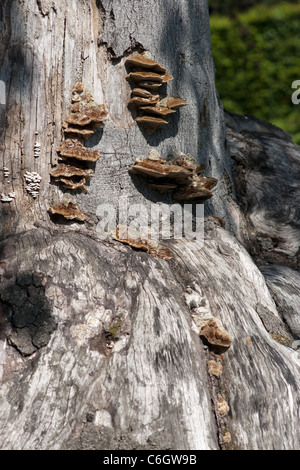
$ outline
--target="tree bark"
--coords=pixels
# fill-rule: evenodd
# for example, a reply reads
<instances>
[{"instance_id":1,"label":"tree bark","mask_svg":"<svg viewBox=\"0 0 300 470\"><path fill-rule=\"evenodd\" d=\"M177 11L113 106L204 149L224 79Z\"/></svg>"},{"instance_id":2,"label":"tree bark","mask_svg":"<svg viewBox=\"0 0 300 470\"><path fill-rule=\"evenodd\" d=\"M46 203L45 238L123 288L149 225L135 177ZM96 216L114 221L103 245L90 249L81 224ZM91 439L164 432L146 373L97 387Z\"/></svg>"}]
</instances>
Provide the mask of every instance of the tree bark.
<instances>
[{"instance_id":1,"label":"tree bark","mask_svg":"<svg viewBox=\"0 0 300 470\"><path fill-rule=\"evenodd\" d=\"M299 449L299 356L292 346L299 337L299 236L297 175L299 171L299 149L283 131L259 120L224 113L215 88L207 2L195 0L177 1L132 0L72 1L43 0L3 1L0 7L1 35L0 58L0 79L6 84L6 105L1 107L2 194L16 193L11 202L1 202L0 373L0 449ZM108 203L117 208L121 199L147 206L163 202L168 206L175 202L170 197L151 190L142 177L132 177L128 171L138 158L144 158L152 147L164 158L178 152L191 155L207 167L205 175L219 179L212 198L205 203L205 242L171 239L160 242L173 253L169 261L129 247L108 236L104 241L98 233L99 206ZM104 125L84 145L100 152L100 159L91 167L95 172L86 193L66 191L52 181L49 174L58 164L57 150L62 142L62 125L71 102L73 85L81 81L97 103L105 105L109 115ZM149 135L137 125L128 105L131 90L124 61L133 54L147 51L175 77L166 86L166 94L179 96L189 102L158 132ZM75 202L87 217L84 223L50 218L49 207L62 202ZM37 172L42 179L36 199L26 190L25 172ZM285 201L289 195L289 208L278 212L275 201ZM39 156L33 156L36 139L42 144Z\"/></svg>"}]
</instances>

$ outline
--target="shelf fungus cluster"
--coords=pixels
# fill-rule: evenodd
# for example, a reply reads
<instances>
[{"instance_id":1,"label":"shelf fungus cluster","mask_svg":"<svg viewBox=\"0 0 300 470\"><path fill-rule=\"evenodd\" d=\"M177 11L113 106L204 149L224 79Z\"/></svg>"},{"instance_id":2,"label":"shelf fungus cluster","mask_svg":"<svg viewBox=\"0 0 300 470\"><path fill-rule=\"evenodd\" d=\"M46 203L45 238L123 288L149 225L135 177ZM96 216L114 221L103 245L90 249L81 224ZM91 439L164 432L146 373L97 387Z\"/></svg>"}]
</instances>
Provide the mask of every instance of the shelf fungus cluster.
<instances>
[{"instance_id":1,"label":"shelf fungus cluster","mask_svg":"<svg viewBox=\"0 0 300 470\"><path fill-rule=\"evenodd\" d=\"M62 127L64 138L57 151L58 155L59 163L50 173L53 182L72 192L81 191L86 192L88 182L94 174L94 170L89 168L89 164L97 162L100 156L100 152L86 147L83 141L93 135L98 127L102 127L108 115L104 105L97 105L90 94L85 91L82 83L76 83L72 90L71 107L66 117ZM62 203L49 209L50 214L60 215L67 219L83 221L85 218L78 207L71 203Z\"/></svg>"},{"instance_id":2,"label":"shelf fungus cluster","mask_svg":"<svg viewBox=\"0 0 300 470\"><path fill-rule=\"evenodd\" d=\"M145 160L137 159L135 165L128 170L132 174L137 174L146 178L148 183L151 188L162 193L168 193L172 192L173 199L181 203L202 203L213 196L212 189L217 185L217 178L205 177L202 173L206 168L204 164L197 164L194 158L183 154L168 161L160 157L156 150L151 150L148 154Z\"/></svg>"},{"instance_id":3,"label":"shelf fungus cluster","mask_svg":"<svg viewBox=\"0 0 300 470\"><path fill-rule=\"evenodd\" d=\"M168 117L176 112L177 109L188 104L185 100L175 96L168 96L162 99L158 92L162 85L173 79L173 76L169 74L163 66L146 55L142 54L138 54L129 58L125 62L125 66L132 71L126 77L133 85L132 95L127 106L131 107L135 107L138 113L137 122L151 134L164 125L168 124Z\"/></svg>"},{"instance_id":4,"label":"shelf fungus cluster","mask_svg":"<svg viewBox=\"0 0 300 470\"><path fill-rule=\"evenodd\" d=\"M25 190L31 195L33 199L35 199L39 196L40 186L42 178L37 172L31 172L27 171L24 173L24 177L26 184Z\"/></svg>"}]
</instances>

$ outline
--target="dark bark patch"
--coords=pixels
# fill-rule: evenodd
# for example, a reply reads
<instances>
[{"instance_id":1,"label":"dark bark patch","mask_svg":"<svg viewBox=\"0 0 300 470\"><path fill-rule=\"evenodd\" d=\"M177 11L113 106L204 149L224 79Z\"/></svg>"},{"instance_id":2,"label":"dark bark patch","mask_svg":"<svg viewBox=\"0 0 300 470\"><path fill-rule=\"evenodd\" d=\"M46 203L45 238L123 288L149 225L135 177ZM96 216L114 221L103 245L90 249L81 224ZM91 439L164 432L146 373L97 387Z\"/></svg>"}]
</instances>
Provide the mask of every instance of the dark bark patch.
<instances>
[{"instance_id":1,"label":"dark bark patch","mask_svg":"<svg viewBox=\"0 0 300 470\"><path fill-rule=\"evenodd\" d=\"M10 344L18 350L22 356L30 356L39 349L47 345L53 332L57 326L55 321L51 314L52 309L48 300L45 295L45 290L44 285L46 281L43 276L36 273L30 273L26 272L17 276L16 282L5 286L0 292L1 303L3 307L3 311L2 315L6 313L7 317L5 322L6 326L6 336Z\"/></svg>"}]
</instances>

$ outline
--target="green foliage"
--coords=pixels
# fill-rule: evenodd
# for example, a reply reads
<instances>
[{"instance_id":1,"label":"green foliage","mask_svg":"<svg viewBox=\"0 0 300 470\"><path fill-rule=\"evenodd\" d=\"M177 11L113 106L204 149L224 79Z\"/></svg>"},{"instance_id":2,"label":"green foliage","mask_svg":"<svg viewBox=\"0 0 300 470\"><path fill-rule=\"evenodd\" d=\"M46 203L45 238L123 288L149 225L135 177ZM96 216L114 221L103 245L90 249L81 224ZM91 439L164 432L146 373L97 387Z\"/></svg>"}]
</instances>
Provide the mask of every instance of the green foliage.
<instances>
[{"instance_id":1,"label":"green foliage","mask_svg":"<svg viewBox=\"0 0 300 470\"><path fill-rule=\"evenodd\" d=\"M216 67L216 81L221 100L225 108L230 111L242 114L254 115L277 125L292 135L295 142L300 145L300 105L293 104L291 100L292 93L296 91L290 87L295 80L300 80L300 5L289 2L272 2L272 7L267 0L262 4L230 16L226 15L214 14L210 15L213 56ZM235 3L232 0L224 3Z\"/></svg>"}]
</instances>

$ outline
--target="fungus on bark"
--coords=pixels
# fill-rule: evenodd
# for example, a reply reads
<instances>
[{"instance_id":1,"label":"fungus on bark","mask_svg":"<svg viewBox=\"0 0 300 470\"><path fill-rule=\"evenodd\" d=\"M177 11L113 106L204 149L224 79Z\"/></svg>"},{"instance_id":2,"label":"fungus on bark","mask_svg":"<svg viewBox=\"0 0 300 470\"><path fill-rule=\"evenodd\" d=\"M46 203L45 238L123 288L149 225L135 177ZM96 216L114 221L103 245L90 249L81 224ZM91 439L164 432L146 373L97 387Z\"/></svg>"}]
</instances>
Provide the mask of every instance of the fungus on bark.
<instances>
[{"instance_id":1,"label":"fungus on bark","mask_svg":"<svg viewBox=\"0 0 300 470\"><path fill-rule=\"evenodd\" d=\"M139 96L135 96L130 99L128 103L129 106L132 105L139 107L137 106L154 106L159 100L159 95L151 95L151 97L150 98L146 98Z\"/></svg>"},{"instance_id":2,"label":"fungus on bark","mask_svg":"<svg viewBox=\"0 0 300 470\"><path fill-rule=\"evenodd\" d=\"M156 82L161 84L173 79L173 78L170 74L166 73L162 75L151 71L139 71L135 72L132 72L128 74L126 78L133 81L138 83L141 82L145 81Z\"/></svg>"},{"instance_id":3,"label":"fungus on bark","mask_svg":"<svg viewBox=\"0 0 300 470\"><path fill-rule=\"evenodd\" d=\"M87 169L79 168L71 165L61 164L59 166L51 171L50 174L56 183L60 183L64 188L72 190L76 190L80 189L86 191L87 189L86 184L89 179L93 176L94 172L92 169Z\"/></svg>"},{"instance_id":4,"label":"fungus on bark","mask_svg":"<svg viewBox=\"0 0 300 470\"><path fill-rule=\"evenodd\" d=\"M159 105L161 106L165 106L171 109L175 109L176 110L180 108L181 107L188 105L187 101L184 100L179 97L175 96L168 96L159 101Z\"/></svg>"},{"instance_id":5,"label":"fungus on bark","mask_svg":"<svg viewBox=\"0 0 300 470\"><path fill-rule=\"evenodd\" d=\"M140 108L144 113L148 113L157 115L162 117L167 116L176 112L176 111L169 108L165 106L158 106L157 104L154 106L141 106L141 108Z\"/></svg>"},{"instance_id":6,"label":"fungus on bark","mask_svg":"<svg viewBox=\"0 0 300 470\"><path fill-rule=\"evenodd\" d=\"M173 79L173 76L166 71L165 67L143 54L139 54L128 58L125 62L125 66L131 69L130 73L125 77L134 84L134 88L132 92L132 96L128 104L130 106L134 105L142 115L136 118L136 122L146 129L150 135L163 125L169 123L162 117L167 117L181 107L187 105L186 101L178 97L168 96L160 100L160 95L152 95L151 92L155 92L164 84Z\"/></svg>"},{"instance_id":7,"label":"fungus on bark","mask_svg":"<svg viewBox=\"0 0 300 470\"><path fill-rule=\"evenodd\" d=\"M57 150L59 160L68 161L80 161L80 167L73 163L60 164L49 173L55 183L59 183L64 188L73 191L80 190L87 191L86 183L94 174L93 170L83 166L98 160L100 156L99 151L93 150L85 147L80 139L89 137L94 134L96 128L103 127L103 123L108 116L105 106L96 104L92 96L89 92L85 91L82 82L77 82L72 89L71 107L62 126L63 134L68 137L61 142L60 146ZM49 209L49 213L53 215L60 215L68 219L75 219L80 221L84 221L86 217L75 204L71 203L67 204L61 204L54 206Z\"/></svg>"},{"instance_id":8,"label":"fungus on bark","mask_svg":"<svg viewBox=\"0 0 300 470\"><path fill-rule=\"evenodd\" d=\"M133 56L126 59L125 64L127 66L137 68L142 68L147 70L151 70L155 72L162 73L166 73L166 68L157 62L147 57L147 56L143 54L139 54L134 56Z\"/></svg>"},{"instance_id":9,"label":"fungus on bark","mask_svg":"<svg viewBox=\"0 0 300 470\"><path fill-rule=\"evenodd\" d=\"M136 119L136 121L140 124L147 130L148 134L152 134L154 132L159 128L164 125L169 124L167 123L169 122L164 119L158 117L150 116L141 116Z\"/></svg>"},{"instance_id":10,"label":"fungus on bark","mask_svg":"<svg viewBox=\"0 0 300 470\"><path fill-rule=\"evenodd\" d=\"M111 235L114 239L124 244L128 245L137 250L146 252L152 256L166 260L170 260L173 256L171 250L161 245L155 240L145 238L138 236L134 238L130 232L130 227L124 226L118 226L116 231Z\"/></svg>"},{"instance_id":11,"label":"fungus on bark","mask_svg":"<svg viewBox=\"0 0 300 470\"><path fill-rule=\"evenodd\" d=\"M75 127L68 127L64 128L64 134L70 134L73 136L81 137L86 139L90 137L94 134L94 130L92 129L83 129Z\"/></svg>"},{"instance_id":12,"label":"fungus on bark","mask_svg":"<svg viewBox=\"0 0 300 470\"><path fill-rule=\"evenodd\" d=\"M182 155L171 160L167 161L160 157L157 152L152 157L153 149L147 156L145 160L137 159L135 164L128 170L132 174L138 174L147 178L148 183L151 188L161 193L165 193L173 191L173 199L179 202L199 202L201 203L213 196L211 189L217 184L217 178L206 177L200 173L206 169L205 164L197 164L193 157Z\"/></svg>"},{"instance_id":13,"label":"fungus on bark","mask_svg":"<svg viewBox=\"0 0 300 470\"><path fill-rule=\"evenodd\" d=\"M77 205L71 202L67 203L62 203L55 205L51 206L48 211L52 215L61 216L66 219L71 220L79 221L82 222L86 220L86 215L81 211Z\"/></svg>"},{"instance_id":14,"label":"fungus on bark","mask_svg":"<svg viewBox=\"0 0 300 470\"><path fill-rule=\"evenodd\" d=\"M62 141L60 146L57 151L60 159L64 160L69 158L86 162L95 162L99 159L100 155L100 151L90 149L85 147L81 142L75 139L67 139Z\"/></svg>"},{"instance_id":15,"label":"fungus on bark","mask_svg":"<svg viewBox=\"0 0 300 470\"><path fill-rule=\"evenodd\" d=\"M36 172L31 172L27 171L24 173L24 177L26 182L26 186L25 188L30 195L31 195L33 199L36 199L38 196L40 188L40 184L42 179L40 175Z\"/></svg>"},{"instance_id":16,"label":"fungus on bark","mask_svg":"<svg viewBox=\"0 0 300 470\"><path fill-rule=\"evenodd\" d=\"M147 99L153 98L157 99L158 102L160 97L159 95L154 95L148 90L146 90L142 88L134 88L132 91L132 96L139 96L143 98L149 98Z\"/></svg>"},{"instance_id":17,"label":"fungus on bark","mask_svg":"<svg viewBox=\"0 0 300 470\"><path fill-rule=\"evenodd\" d=\"M214 352L219 353L224 353L231 346L232 342L231 338L228 332L224 328L221 323L219 319L213 318L209 318L204 324L201 328L199 332L200 337Z\"/></svg>"},{"instance_id":18,"label":"fungus on bark","mask_svg":"<svg viewBox=\"0 0 300 470\"><path fill-rule=\"evenodd\" d=\"M87 178L89 178L93 176L94 172L92 169L84 169L69 165L63 164L59 164L56 168L51 171L50 175L56 178L63 177L71 178L71 177L75 176L79 176Z\"/></svg>"}]
</instances>

